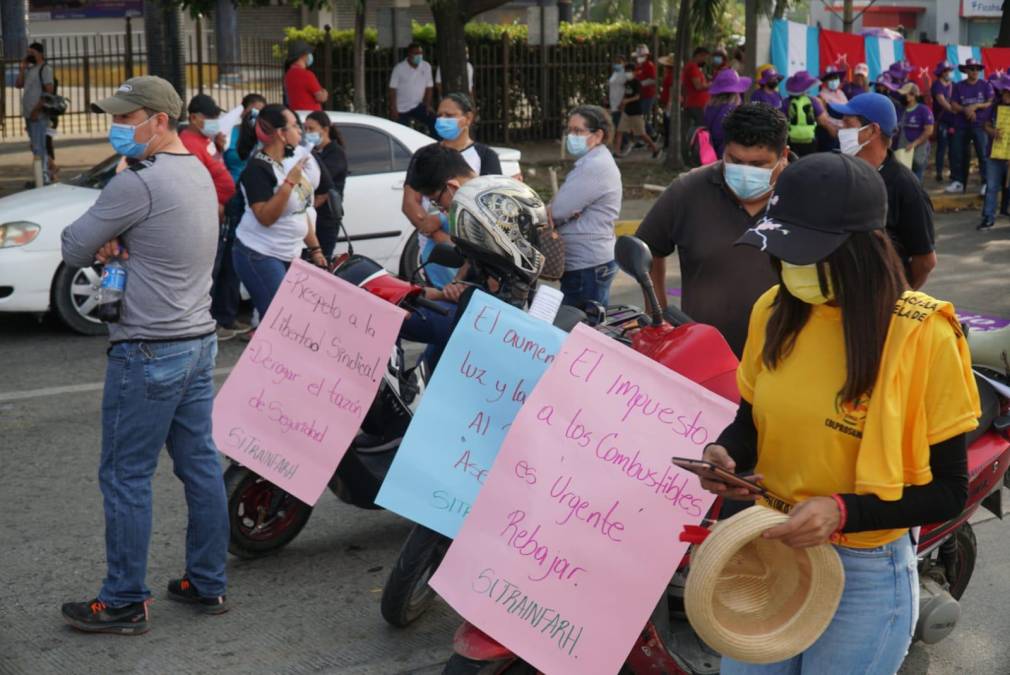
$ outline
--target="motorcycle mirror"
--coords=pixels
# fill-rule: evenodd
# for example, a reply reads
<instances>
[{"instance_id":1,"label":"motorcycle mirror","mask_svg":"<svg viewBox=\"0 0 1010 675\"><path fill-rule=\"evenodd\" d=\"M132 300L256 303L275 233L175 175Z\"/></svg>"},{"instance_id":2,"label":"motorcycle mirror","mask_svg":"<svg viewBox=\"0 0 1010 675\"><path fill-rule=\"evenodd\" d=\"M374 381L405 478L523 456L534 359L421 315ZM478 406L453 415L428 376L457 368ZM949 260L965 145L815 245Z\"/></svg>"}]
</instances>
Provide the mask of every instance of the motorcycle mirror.
<instances>
[{"instance_id":1,"label":"motorcycle mirror","mask_svg":"<svg viewBox=\"0 0 1010 675\"><path fill-rule=\"evenodd\" d=\"M440 243L435 245L430 253L426 262L454 268L461 267L466 261L453 244Z\"/></svg>"},{"instance_id":2,"label":"motorcycle mirror","mask_svg":"<svg viewBox=\"0 0 1010 675\"><path fill-rule=\"evenodd\" d=\"M631 276L641 285L651 284L651 277L649 276L652 260L651 252L646 244L638 238L631 236L623 235L617 238L615 249L615 259L622 271Z\"/></svg>"},{"instance_id":3,"label":"motorcycle mirror","mask_svg":"<svg viewBox=\"0 0 1010 675\"><path fill-rule=\"evenodd\" d=\"M652 255L647 245L639 239L632 236L623 235L617 238L615 246L615 259L622 271L635 279L641 287L650 306L648 309L653 325L660 325L663 320L658 298L650 274L652 259Z\"/></svg>"}]
</instances>

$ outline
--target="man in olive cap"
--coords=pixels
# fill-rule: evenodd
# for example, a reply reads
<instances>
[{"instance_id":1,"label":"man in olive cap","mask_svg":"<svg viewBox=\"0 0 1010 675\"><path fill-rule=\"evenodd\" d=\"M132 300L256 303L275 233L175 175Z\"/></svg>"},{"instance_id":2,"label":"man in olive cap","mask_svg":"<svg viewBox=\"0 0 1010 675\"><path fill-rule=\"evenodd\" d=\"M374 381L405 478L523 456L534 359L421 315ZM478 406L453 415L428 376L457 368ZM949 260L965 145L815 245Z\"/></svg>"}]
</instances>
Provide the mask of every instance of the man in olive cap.
<instances>
[{"instance_id":1,"label":"man in olive cap","mask_svg":"<svg viewBox=\"0 0 1010 675\"><path fill-rule=\"evenodd\" d=\"M151 75L128 79L113 95L92 105L93 110L114 116L108 140L131 164L111 180L90 209L62 233L63 261L76 268L118 260L126 270L125 286L115 322L109 323L110 347L102 406L102 448L99 475L105 510L107 575L99 593L90 601L63 604L62 613L69 625L86 632L137 634L148 631L147 605L151 594L145 582L152 516L152 481L161 448L166 445L177 475L184 484L189 515L185 576L168 583L168 597L195 605L206 613L225 612L225 567L229 526L221 468L210 428L214 391L213 372L217 349L214 321L210 314L211 273L218 237L217 199L213 181L198 159L186 150L176 129L184 105L168 81Z\"/></svg>"}]
</instances>

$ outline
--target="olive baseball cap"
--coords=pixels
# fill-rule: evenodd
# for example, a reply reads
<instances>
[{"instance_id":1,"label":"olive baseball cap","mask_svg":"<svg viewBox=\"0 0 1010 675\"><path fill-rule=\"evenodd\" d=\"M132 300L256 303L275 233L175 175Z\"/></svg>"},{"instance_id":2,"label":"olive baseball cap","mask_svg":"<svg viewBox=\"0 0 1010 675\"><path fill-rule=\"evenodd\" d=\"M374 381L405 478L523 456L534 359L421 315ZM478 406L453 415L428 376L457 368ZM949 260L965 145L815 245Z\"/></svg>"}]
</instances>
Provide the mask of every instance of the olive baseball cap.
<instances>
[{"instance_id":1,"label":"olive baseball cap","mask_svg":"<svg viewBox=\"0 0 1010 675\"><path fill-rule=\"evenodd\" d=\"M180 119L184 106L182 100L171 84L163 78L148 75L131 78L119 87L112 96L91 104L92 111L116 115L128 114L142 108L167 114L173 118Z\"/></svg>"}]
</instances>

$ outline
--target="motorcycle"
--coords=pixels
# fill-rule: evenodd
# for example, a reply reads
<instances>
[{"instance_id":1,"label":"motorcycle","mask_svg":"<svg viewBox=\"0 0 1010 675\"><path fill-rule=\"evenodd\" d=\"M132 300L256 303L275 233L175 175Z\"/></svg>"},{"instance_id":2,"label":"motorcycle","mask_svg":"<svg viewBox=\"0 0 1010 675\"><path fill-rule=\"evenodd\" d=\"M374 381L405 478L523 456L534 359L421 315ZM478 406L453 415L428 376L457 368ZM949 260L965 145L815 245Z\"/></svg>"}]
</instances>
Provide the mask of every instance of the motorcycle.
<instances>
[{"instance_id":1,"label":"motorcycle","mask_svg":"<svg viewBox=\"0 0 1010 675\"><path fill-rule=\"evenodd\" d=\"M407 367L403 348L398 343L394 348L380 384L376 397L351 445L328 484L330 490L343 502L365 509L379 509L374 500L390 466L429 377L427 364L422 360L415 366ZM275 552L292 541L307 524L313 508L236 462L232 462L224 473L230 523L229 551L236 556L249 559ZM334 270L335 275L387 301L410 311L423 307L445 315L446 309L426 299L422 287L391 275L377 263L365 257L351 253L339 261ZM443 252L433 255L436 260L452 263L457 261Z\"/></svg>"},{"instance_id":2,"label":"motorcycle","mask_svg":"<svg viewBox=\"0 0 1010 675\"><path fill-rule=\"evenodd\" d=\"M1010 486L1007 464L1010 459L1010 399L985 379L978 378L982 412L977 430L967 436L969 485L967 504L958 516L946 522L927 525L918 532L917 550L920 585L919 617L914 639L927 644L939 642L953 631L960 617L960 600L974 572L978 546L969 519L982 507L1002 519L1002 486ZM638 313L631 326L623 326L615 337L630 342L631 347L733 401L740 401L735 380L736 360L718 334L704 339L686 340L692 331L711 327L694 324L678 309L661 314L649 272L652 257L646 245L633 237L619 237L614 253L621 269L637 280L650 304L648 315ZM620 675L663 673L669 675L711 675L719 672L720 655L704 644L689 625L683 606L684 593L691 552L682 560L662 598L629 653ZM442 671L447 675L517 675L538 671L471 623L464 622L454 634L454 653ZM991 364L987 376L997 381L1010 379L1010 329L1002 335L968 335L970 347L986 354L980 363ZM711 525L718 517L722 500L717 500L701 525Z\"/></svg>"}]
</instances>

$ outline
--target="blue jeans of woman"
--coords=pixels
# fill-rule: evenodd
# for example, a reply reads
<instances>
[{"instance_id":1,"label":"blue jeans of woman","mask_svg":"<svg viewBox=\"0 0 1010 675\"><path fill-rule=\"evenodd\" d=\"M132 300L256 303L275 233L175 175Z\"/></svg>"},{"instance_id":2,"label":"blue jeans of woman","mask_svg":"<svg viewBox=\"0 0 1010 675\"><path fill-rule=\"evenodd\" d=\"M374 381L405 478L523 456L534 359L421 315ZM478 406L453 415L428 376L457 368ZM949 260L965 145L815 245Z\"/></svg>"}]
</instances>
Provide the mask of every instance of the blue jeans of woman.
<instances>
[{"instance_id":1,"label":"blue jeans of woman","mask_svg":"<svg viewBox=\"0 0 1010 675\"><path fill-rule=\"evenodd\" d=\"M580 308L585 301L594 301L606 306L609 301L609 290L618 267L614 260L597 266L563 272L560 282L560 288L564 295L563 303Z\"/></svg>"},{"instance_id":2,"label":"blue jeans of woman","mask_svg":"<svg viewBox=\"0 0 1010 675\"><path fill-rule=\"evenodd\" d=\"M986 173L986 194L984 199L983 214L983 219L990 222L994 220L996 215L997 203L1007 177L1008 171L1008 160L999 160L990 158L987 162Z\"/></svg>"},{"instance_id":3,"label":"blue jeans of woman","mask_svg":"<svg viewBox=\"0 0 1010 675\"><path fill-rule=\"evenodd\" d=\"M845 583L840 604L829 626L816 642L804 652L788 660L764 665L742 663L727 657L722 658L720 675L891 675L897 672L907 653L918 617L918 578L915 552L909 536L904 536L889 544L872 550L836 547L844 567Z\"/></svg>"},{"instance_id":4,"label":"blue jeans of woman","mask_svg":"<svg viewBox=\"0 0 1010 675\"><path fill-rule=\"evenodd\" d=\"M951 170L954 171L954 161L952 137L953 129L949 123L940 121L937 125L937 138L936 157L935 161L938 180L942 180L945 159L949 163Z\"/></svg>"},{"instance_id":5,"label":"blue jeans of woman","mask_svg":"<svg viewBox=\"0 0 1010 675\"><path fill-rule=\"evenodd\" d=\"M952 179L966 185L969 176L970 162L969 145L973 143L978 160L980 171L980 180L984 182L986 175L986 157L988 145L988 136L982 127L978 127L965 129L957 128L952 140L952 165L951 169Z\"/></svg>"},{"instance_id":6,"label":"blue jeans of woman","mask_svg":"<svg viewBox=\"0 0 1010 675\"><path fill-rule=\"evenodd\" d=\"M200 338L167 342L121 343L110 346L102 404L102 445L99 480L104 499L107 575L97 599L113 607L144 601L152 595L145 581L152 524L152 481L162 447L167 447L175 475L183 482L188 511L185 573L202 596L225 595L227 550L229 527L226 498L219 455L212 437L213 373L217 351L216 335Z\"/></svg>"},{"instance_id":7,"label":"blue jeans of woman","mask_svg":"<svg viewBox=\"0 0 1010 675\"><path fill-rule=\"evenodd\" d=\"M236 239L233 245L233 257L235 268L242 283L248 291L261 320L262 320L288 269L290 262L262 254L244 245L240 240Z\"/></svg>"}]
</instances>

